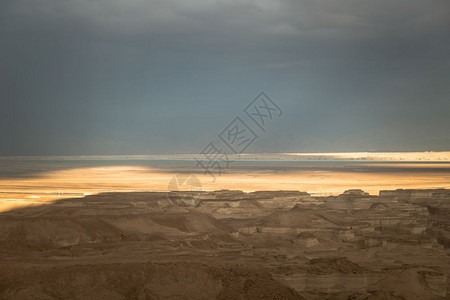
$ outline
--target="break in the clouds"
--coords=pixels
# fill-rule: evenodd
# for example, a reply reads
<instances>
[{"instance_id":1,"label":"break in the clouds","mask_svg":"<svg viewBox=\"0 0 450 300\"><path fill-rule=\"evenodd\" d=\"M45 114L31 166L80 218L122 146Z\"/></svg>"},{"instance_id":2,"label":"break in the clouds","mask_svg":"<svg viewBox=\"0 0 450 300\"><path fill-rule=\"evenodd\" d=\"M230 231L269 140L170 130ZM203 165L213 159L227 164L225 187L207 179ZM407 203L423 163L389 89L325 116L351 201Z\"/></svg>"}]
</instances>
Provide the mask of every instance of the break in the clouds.
<instances>
[{"instance_id":1,"label":"break in the clouds","mask_svg":"<svg viewBox=\"0 0 450 300\"><path fill-rule=\"evenodd\" d=\"M450 2L446 0L418 1L414 0L348 1L341 0L243 1L179 0L143 1L91 0L4 0L0 10L0 102L0 155L45 154L145 154L198 152L263 89L286 111L249 150L259 152L349 151L371 150L394 151L448 150L450 146L450 57Z\"/></svg>"}]
</instances>

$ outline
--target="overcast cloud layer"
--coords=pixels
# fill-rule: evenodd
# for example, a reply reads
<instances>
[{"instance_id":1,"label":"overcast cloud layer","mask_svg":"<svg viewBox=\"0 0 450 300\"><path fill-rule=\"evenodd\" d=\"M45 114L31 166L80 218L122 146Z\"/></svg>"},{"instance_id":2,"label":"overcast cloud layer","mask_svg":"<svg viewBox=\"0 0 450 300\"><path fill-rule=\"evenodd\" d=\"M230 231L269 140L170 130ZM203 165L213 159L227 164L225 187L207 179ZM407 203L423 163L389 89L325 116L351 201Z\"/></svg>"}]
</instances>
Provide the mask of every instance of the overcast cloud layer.
<instances>
[{"instance_id":1,"label":"overcast cloud layer","mask_svg":"<svg viewBox=\"0 0 450 300\"><path fill-rule=\"evenodd\" d=\"M248 150L252 152L364 151L414 151L450 149L450 2L446 0L381 0L377 1L341 0L244 1L178 0L145 1L91 0L2 0L0 12L0 102L0 155L154 154L198 152L263 89L286 111L282 118L274 122Z\"/></svg>"}]
</instances>

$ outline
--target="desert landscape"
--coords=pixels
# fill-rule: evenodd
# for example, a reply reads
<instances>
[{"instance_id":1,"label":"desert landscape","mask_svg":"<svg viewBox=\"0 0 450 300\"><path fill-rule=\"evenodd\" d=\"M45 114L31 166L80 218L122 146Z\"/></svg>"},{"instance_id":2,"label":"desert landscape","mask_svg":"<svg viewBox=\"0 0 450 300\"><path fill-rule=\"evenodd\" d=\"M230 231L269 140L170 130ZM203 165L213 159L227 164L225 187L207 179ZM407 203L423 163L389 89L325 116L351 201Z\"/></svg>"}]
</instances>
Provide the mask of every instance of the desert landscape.
<instances>
[{"instance_id":1,"label":"desert landscape","mask_svg":"<svg viewBox=\"0 0 450 300\"><path fill-rule=\"evenodd\" d=\"M103 193L79 198L63 199L47 204L14 209L0 214L0 299L448 299L450 288L450 189L422 190L384 190L373 196L356 188L335 196L312 196L306 192L294 191L268 191L244 192L237 190L202 191Z\"/></svg>"},{"instance_id":2,"label":"desert landscape","mask_svg":"<svg viewBox=\"0 0 450 300\"><path fill-rule=\"evenodd\" d=\"M0 242L0 300L130 300L273 300L297 299L316 300L450 300L450 0L232 0L4 0L0 7Z\"/></svg>"}]
</instances>

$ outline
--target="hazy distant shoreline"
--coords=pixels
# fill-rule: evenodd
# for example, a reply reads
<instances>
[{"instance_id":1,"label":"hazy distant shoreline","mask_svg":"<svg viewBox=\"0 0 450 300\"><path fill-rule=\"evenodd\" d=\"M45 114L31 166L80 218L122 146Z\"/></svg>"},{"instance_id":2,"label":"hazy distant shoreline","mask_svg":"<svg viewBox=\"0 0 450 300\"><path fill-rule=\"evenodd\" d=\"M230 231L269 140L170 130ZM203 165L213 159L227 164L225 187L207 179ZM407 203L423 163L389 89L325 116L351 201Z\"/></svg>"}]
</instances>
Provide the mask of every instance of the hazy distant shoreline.
<instances>
[{"instance_id":1,"label":"hazy distant shoreline","mask_svg":"<svg viewBox=\"0 0 450 300\"><path fill-rule=\"evenodd\" d=\"M421 161L433 162L446 161L450 162L450 151L435 151L431 152L346 152L324 153L270 153L240 154L228 155L229 160L234 161L319 161L406 161L408 162ZM169 155L100 155L56 156L0 156L0 160L88 160L122 160L126 161L131 160L167 160L194 161L199 158L200 154L171 154Z\"/></svg>"}]
</instances>

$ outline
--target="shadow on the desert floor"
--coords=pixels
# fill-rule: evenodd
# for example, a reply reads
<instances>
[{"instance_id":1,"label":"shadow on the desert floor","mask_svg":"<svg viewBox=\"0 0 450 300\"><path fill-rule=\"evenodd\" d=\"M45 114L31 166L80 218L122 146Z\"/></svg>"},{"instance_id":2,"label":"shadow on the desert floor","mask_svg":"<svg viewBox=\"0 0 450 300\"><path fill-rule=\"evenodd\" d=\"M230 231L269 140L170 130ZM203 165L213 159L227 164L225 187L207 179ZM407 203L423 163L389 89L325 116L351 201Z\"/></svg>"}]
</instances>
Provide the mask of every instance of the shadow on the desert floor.
<instances>
[{"instance_id":1,"label":"shadow on the desert floor","mask_svg":"<svg viewBox=\"0 0 450 300\"><path fill-rule=\"evenodd\" d=\"M39 297L54 297L69 298L73 296L117 299L138 298L178 298L182 295L192 299L233 299L240 296L246 299L337 299L378 297L382 299L401 298L444 299L448 294L450 231L450 190L406 190L382 191L379 196L372 196L360 190L350 190L339 196L314 197L305 192L291 191L266 191L246 193L236 190L191 193L183 192L161 193L105 193L74 199L61 199L50 204L17 209L0 214L1 297L11 299Z\"/></svg>"}]
</instances>

